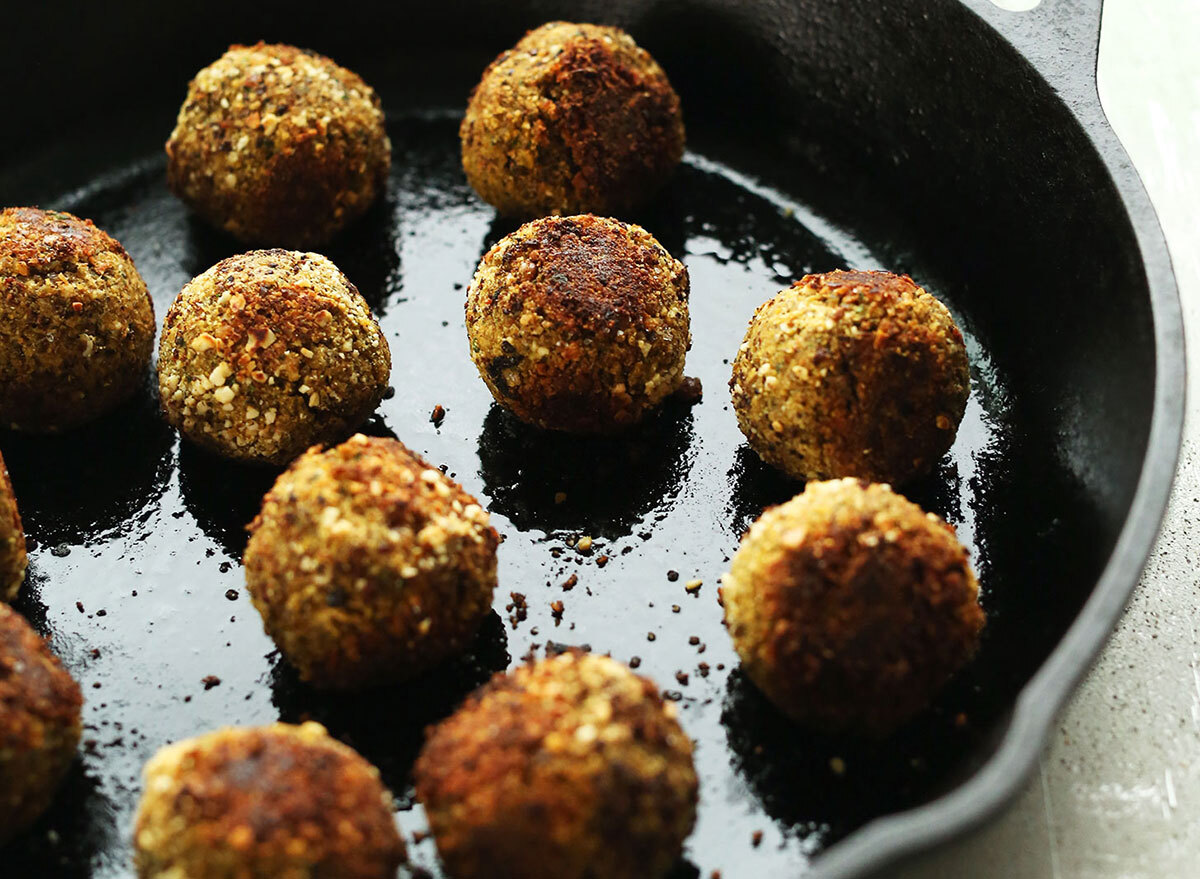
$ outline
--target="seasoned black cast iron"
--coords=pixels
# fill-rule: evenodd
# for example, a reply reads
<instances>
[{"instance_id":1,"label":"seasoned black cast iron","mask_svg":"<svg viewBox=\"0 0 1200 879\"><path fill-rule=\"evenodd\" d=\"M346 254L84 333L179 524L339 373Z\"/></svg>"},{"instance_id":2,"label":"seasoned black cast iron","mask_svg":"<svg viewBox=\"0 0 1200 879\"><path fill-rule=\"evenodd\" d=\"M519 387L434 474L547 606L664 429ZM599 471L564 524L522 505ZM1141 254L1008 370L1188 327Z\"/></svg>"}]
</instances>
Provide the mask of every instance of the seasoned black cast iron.
<instances>
[{"instance_id":1,"label":"seasoned black cast iron","mask_svg":"<svg viewBox=\"0 0 1200 879\"><path fill-rule=\"evenodd\" d=\"M8 101L0 147L0 202L68 209L91 218L125 243L150 285L159 318L186 279L242 247L196 222L165 190L162 146L191 75L232 43L268 38L316 48L361 73L383 95L396 155L387 200L327 250L376 308L393 349L395 393L368 429L395 433L485 499L504 535L496 613L470 657L411 685L358 698L321 696L303 687L278 659L242 589L243 530L274 474L217 461L180 442L159 417L151 388L113 416L60 438L0 435L32 542L32 572L19 606L51 639L85 689L86 748L51 814L3 854L5 876L130 876L128 834L142 764L162 743L222 724L316 717L379 764L400 800L406 830L423 826L407 777L424 725L446 715L471 686L550 639L633 658L678 700L684 725L697 740L703 808L678 876L859 876L983 821L1016 792L1039 754L1050 722L1110 632L1147 556L1168 493L1180 437L1183 367L1179 308L1165 246L1144 193L1100 110L1094 80L1100 0L1047 0L1030 14L1003 13L985 0L805 0L801 2L392 3L256 5L186 1L170 4L19 5L6 11L0 73ZM925 716L881 746L809 736L792 727L738 674L716 601L716 582L748 521L798 490L747 453L727 403L728 366L753 307L794 277L842 266L907 271L948 302L968 335L974 393L957 443L935 474L908 494L956 524L973 551L990 619L980 656ZM482 251L511 228L468 190L458 167L456 119L484 65L528 28L555 17L621 23L658 57L682 94L693 152L660 200L636 218L692 269L694 338L688 371L704 380L702 404L672 407L625 439L585 442L533 432L495 409L468 359L462 323L464 288ZM529 619L511 624L509 591L526 595ZM437 870L432 842L411 846L416 863ZM584 533L597 540L590 557L569 548ZM439 429L428 418L436 404L449 410ZM550 613L553 599L566 603L561 624Z\"/></svg>"}]
</instances>

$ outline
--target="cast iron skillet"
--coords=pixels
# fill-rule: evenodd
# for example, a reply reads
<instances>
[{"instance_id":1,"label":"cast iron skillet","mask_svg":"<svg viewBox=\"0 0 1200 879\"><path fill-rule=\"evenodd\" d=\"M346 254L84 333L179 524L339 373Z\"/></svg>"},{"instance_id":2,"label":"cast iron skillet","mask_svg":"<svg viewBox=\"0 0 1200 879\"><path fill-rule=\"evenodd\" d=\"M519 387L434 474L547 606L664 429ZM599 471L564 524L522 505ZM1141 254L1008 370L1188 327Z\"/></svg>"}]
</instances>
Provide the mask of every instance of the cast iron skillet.
<instances>
[{"instance_id":1,"label":"cast iron skillet","mask_svg":"<svg viewBox=\"0 0 1200 879\"><path fill-rule=\"evenodd\" d=\"M196 222L164 189L161 148L189 77L231 43L265 37L317 48L363 74L384 97L396 154L387 200L327 250L370 299L393 346L395 394L366 429L398 435L484 498L504 535L496 613L468 657L408 686L349 698L313 694L280 662L241 590L242 531L275 473L217 462L178 440L159 418L151 387L119 412L64 437L0 436L31 537L32 567L19 607L49 637L85 689L85 748L52 812L3 854L8 876L129 876L129 823L143 762L162 743L221 724L315 717L378 763L401 803L398 819L409 832L423 826L407 777L424 725L446 715L469 688L528 653L576 643L631 660L668 690L697 745L703 808L677 875L858 877L982 822L1011 797L1036 761L1051 722L1111 630L1148 554L1168 493L1180 437L1184 373L1179 307L1166 249L1147 199L1101 111L1094 78L1100 0L1048 0L1030 14L1003 13L984 0L823 0L819 2L479 3L246 6L190 0L167 5L93 4L67 13L43 3L6 11L8 46L0 61L9 104L0 151L0 202L63 208L91 217L125 243L150 285L159 317L186 279L242 247ZM990 621L979 657L924 716L883 744L811 736L786 723L741 676L721 624L715 584L748 521L800 489L759 464L745 447L727 405L728 365L753 307L795 276L843 266L907 271L948 302L967 333L973 365L973 396L957 443L935 474L906 493L956 524L973 552ZM694 337L688 369L705 383L699 406L674 405L627 438L577 441L528 430L495 408L468 361L462 326L463 288L483 250L511 230L467 189L457 165L456 116L485 63L529 27L560 17L621 23L659 57L683 96L693 154L660 199L637 217L692 269ZM410 846L415 863L437 872L431 842ZM597 539L590 557L570 548L583 533ZM528 616L521 620L509 592L524 594ZM449 410L440 428L428 422L435 404ZM557 623L548 604L561 597L566 611Z\"/></svg>"}]
</instances>

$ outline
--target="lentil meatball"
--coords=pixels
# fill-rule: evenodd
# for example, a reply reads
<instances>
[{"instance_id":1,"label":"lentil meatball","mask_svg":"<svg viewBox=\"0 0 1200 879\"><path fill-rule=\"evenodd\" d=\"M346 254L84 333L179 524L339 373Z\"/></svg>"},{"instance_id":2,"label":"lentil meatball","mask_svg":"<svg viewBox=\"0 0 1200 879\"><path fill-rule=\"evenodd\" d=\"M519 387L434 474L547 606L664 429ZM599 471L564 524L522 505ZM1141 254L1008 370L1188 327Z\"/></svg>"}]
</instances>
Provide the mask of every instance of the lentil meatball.
<instances>
[{"instance_id":1,"label":"lentil meatball","mask_svg":"<svg viewBox=\"0 0 1200 879\"><path fill-rule=\"evenodd\" d=\"M527 33L514 47L494 59L473 91L460 129L463 165L468 180L480 196L506 215L530 216L587 212L620 213L646 200L665 180L682 159L685 137L679 99L659 64L620 28L553 21Z\"/></svg>"},{"instance_id":2,"label":"lentil meatball","mask_svg":"<svg viewBox=\"0 0 1200 879\"><path fill-rule=\"evenodd\" d=\"M308 722L298 726L278 723L263 727L225 728L162 748L144 767L145 785L134 828L135 858L139 879L392 879L406 852L393 820L391 796L381 782L378 771L355 751L328 736L321 724Z\"/></svg>"},{"instance_id":3,"label":"lentil meatball","mask_svg":"<svg viewBox=\"0 0 1200 879\"><path fill-rule=\"evenodd\" d=\"M654 684L610 658L572 651L498 675L466 700L455 714L427 732L427 740L413 770L417 796L424 804L442 861L454 879L493 877L500 879L620 879L663 876L676 862L695 821L698 784L692 760L692 744L677 721L673 704L663 702Z\"/></svg>"},{"instance_id":4,"label":"lentil meatball","mask_svg":"<svg viewBox=\"0 0 1200 879\"><path fill-rule=\"evenodd\" d=\"M123 246L92 223L68 213L28 208L9 208L0 212L0 422L17 431L50 432L65 430L96 418L133 394L143 382L152 349L155 321L148 289Z\"/></svg>"},{"instance_id":5,"label":"lentil meatball","mask_svg":"<svg viewBox=\"0 0 1200 879\"><path fill-rule=\"evenodd\" d=\"M851 476L900 485L927 473L951 446L969 395L969 369L962 334L945 306L906 276L886 272L839 271L806 276L757 308L735 360L730 385L738 422L753 449L768 463L797 479L821 479Z\"/></svg>"},{"instance_id":6,"label":"lentil meatball","mask_svg":"<svg viewBox=\"0 0 1200 879\"><path fill-rule=\"evenodd\" d=\"M44 641L15 610L0 602L0 845L26 829L45 811L72 762L81 734L81 712L82 698L79 687Z\"/></svg>"},{"instance_id":7,"label":"lentil meatball","mask_svg":"<svg viewBox=\"0 0 1200 879\"><path fill-rule=\"evenodd\" d=\"M496 580L498 535L480 504L440 471L395 440L359 435L329 450L311 449L278 478L253 523L244 561L248 589L269 633L303 678L322 687L353 687L406 679L465 649L490 611Z\"/></svg>"},{"instance_id":8,"label":"lentil meatball","mask_svg":"<svg viewBox=\"0 0 1200 879\"><path fill-rule=\"evenodd\" d=\"M159 347L158 376L161 403L167 420L193 442L232 459L284 465L311 444L339 440L369 417L385 394L390 372L390 349L365 300L333 263L319 254L277 250L255 251L227 258L187 283L166 314Z\"/></svg>"},{"instance_id":9,"label":"lentil meatball","mask_svg":"<svg viewBox=\"0 0 1200 879\"><path fill-rule=\"evenodd\" d=\"M27 560L25 537L10 478L2 455L0 455L0 601L11 601L16 598L26 572Z\"/></svg>"},{"instance_id":10,"label":"lentil meatball","mask_svg":"<svg viewBox=\"0 0 1200 879\"><path fill-rule=\"evenodd\" d=\"M496 400L523 420L537 426L576 433L612 433L636 423L680 386L690 341L687 270L641 227L591 215L550 217L530 222L499 242L484 257L467 292L466 323L472 358Z\"/></svg>"},{"instance_id":11,"label":"lentil meatball","mask_svg":"<svg viewBox=\"0 0 1200 879\"><path fill-rule=\"evenodd\" d=\"M976 579L951 526L884 486L848 478L808 484L801 495L763 513L743 538L720 591L727 626L747 675L779 709L801 724L829 732L856 732L871 736L886 735L924 708L942 685L974 655L985 620Z\"/></svg>"},{"instance_id":12,"label":"lentil meatball","mask_svg":"<svg viewBox=\"0 0 1200 879\"><path fill-rule=\"evenodd\" d=\"M359 76L318 54L291 46L260 43L250 46L233 45L221 58L199 72L192 81L167 146L169 187L206 220L247 243L306 248L321 245L366 211L386 185L391 149L378 96Z\"/></svg>"}]
</instances>

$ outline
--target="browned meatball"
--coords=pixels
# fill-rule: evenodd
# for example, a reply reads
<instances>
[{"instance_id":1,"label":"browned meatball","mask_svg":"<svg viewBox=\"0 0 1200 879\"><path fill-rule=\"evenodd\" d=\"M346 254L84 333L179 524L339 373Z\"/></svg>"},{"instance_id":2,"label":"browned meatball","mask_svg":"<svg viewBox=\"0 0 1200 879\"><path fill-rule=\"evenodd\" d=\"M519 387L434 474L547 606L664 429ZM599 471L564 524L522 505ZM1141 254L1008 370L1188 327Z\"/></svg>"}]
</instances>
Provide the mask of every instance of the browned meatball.
<instances>
[{"instance_id":1,"label":"browned meatball","mask_svg":"<svg viewBox=\"0 0 1200 879\"><path fill-rule=\"evenodd\" d=\"M369 417L384 396L390 373L390 351L384 336L363 297L334 264L319 254L267 249L226 258L187 284L167 312L159 345L158 380L161 405L168 421L190 440L228 458L283 465L314 443L340 440Z\"/></svg>"},{"instance_id":2,"label":"browned meatball","mask_svg":"<svg viewBox=\"0 0 1200 879\"><path fill-rule=\"evenodd\" d=\"M745 535L720 589L726 623L748 677L783 711L798 722L826 731L884 736L925 707L941 686L973 656L986 618L978 602L978 586L965 551L950 526L884 486L848 479L809 483L801 495L762 514Z\"/></svg>"},{"instance_id":3,"label":"browned meatball","mask_svg":"<svg viewBox=\"0 0 1200 879\"><path fill-rule=\"evenodd\" d=\"M248 589L269 633L303 678L324 687L351 687L406 679L465 649L490 611L496 580L498 535L480 504L450 478L395 440L358 435L326 452L315 447L295 461L264 498L262 510L253 523L244 559Z\"/></svg>"},{"instance_id":4,"label":"browned meatball","mask_svg":"<svg viewBox=\"0 0 1200 879\"><path fill-rule=\"evenodd\" d=\"M466 323L472 358L495 398L521 419L541 427L579 433L613 433L636 423L682 385L685 356L690 344L688 270L641 227L590 215L571 217L549 217L529 222L501 241L485 255L467 292Z\"/></svg>"},{"instance_id":5,"label":"browned meatball","mask_svg":"<svg viewBox=\"0 0 1200 879\"><path fill-rule=\"evenodd\" d=\"M44 641L15 610L0 602L0 844L26 829L46 810L72 761L81 735L81 714L82 698L79 687Z\"/></svg>"},{"instance_id":6,"label":"browned meatball","mask_svg":"<svg viewBox=\"0 0 1200 879\"><path fill-rule=\"evenodd\" d=\"M682 158L685 138L679 99L658 63L619 28L553 21L527 33L516 45L496 58L473 91L460 130L464 171L475 190L502 213L520 216L581 213L618 214L648 199L663 183Z\"/></svg>"},{"instance_id":7,"label":"browned meatball","mask_svg":"<svg viewBox=\"0 0 1200 879\"><path fill-rule=\"evenodd\" d=\"M26 572L27 560L25 537L11 481L3 457L0 455L0 600L10 602L16 598Z\"/></svg>"},{"instance_id":8,"label":"browned meatball","mask_svg":"<svg viewBox=\"0 0 1200 879\"><path fill-rule=\"evenodd\" d=\"M698 783L692 760L692 744L677 722L673 704L662 701L654 684L610 658L573 651L499 675L467 699L453 716L428 731L426 744L413 770L417 794L424 806L443 862L454 879L619 879L662 877L676 862L695 821Z\"/></svg>"},{"instance_id":9,"label":"browned meatball","mask_svg":"<svg viewBox=\"0 0 1200 879\"><path fill-rule=\"evenodd\" d=\"M150 358L156 324L147 288L125 249L108 234L70 213L11 207L0 212L0 423L18 430L41 432L65 430L96 418L133 394L142 385Z\"/></svg>"},{"instance_id":10,"label":"browned meatball","mask_svg":"<svg viewBox=\"0 0 1200 879\"><path fill-rule=\"evenodd\" d=\"M196 74L167 144L168 180L172 190L209 222L248 243L303 248L322 245L368 208L386 186L391 146L384 127L384 117L378 96L360 77L323 56L293 46L261 43L251 46L233 45L221 58Z\"/></svg>"},{"instance_id":11,"label":"browned meatball","mask_svg":"<svg viewBox=\"0 0 1200 879\"><path fill-rule=\"evenodd\" d=\"M279 723L264 727L226 728L164 747L145 765L145 786L134 828L136 867L141 879L392 879L406 852L393 820L391 798L374 767L353 750L328 736L322 725L310 722L297 726Z\"/></svg>"},{"instance_id":12,"label":"browned meatball","mask_svg":"<svg viewBox=\"0 0 1200 879\"><path fill-rule=\"evenodd\" d=\"M906 276L884 272L837 271L807 276L758 307L734 362L730 384L739 425L756 452L767 462L797 479L821 479L851 476L900 485L926 473L951 446L969 395L968 361L962 334L945 306Z\"/></svg>"}]
</instances>

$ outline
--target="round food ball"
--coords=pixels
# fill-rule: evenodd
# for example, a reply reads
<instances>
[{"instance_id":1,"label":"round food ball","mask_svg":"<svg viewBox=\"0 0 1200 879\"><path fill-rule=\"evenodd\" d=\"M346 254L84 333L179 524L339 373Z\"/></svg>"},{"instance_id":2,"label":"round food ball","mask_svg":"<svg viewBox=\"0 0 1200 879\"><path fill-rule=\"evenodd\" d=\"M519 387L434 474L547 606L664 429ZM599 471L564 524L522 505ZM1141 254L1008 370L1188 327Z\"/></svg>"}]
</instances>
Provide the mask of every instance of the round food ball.
<instances>
[{"instance_id":1,"label":"round food ball","mask_svg":"<svg viewBox=\"0 0 1200 879\"><path fill-rule=\"evenodd\" d=\"M350 748L331 738L320 724L308 722L298 726L278 723L263 727L225 728L161 748L144 768L144 789L134 828L135 858L139 879L299 879L303 877L337 877L341 879L392 879L406 854L393 819L392 798L382 784L377 769Z\"/></svg>"},{"instance_id":2,"label":"round food ball","mask_svg":"<svg viewBox=\"0 0 1200 879\"><path fill-rule=\"evenodd\" d=\"M514 47L495 58L472 93L460 130L463 164L467 179L480 196L505 214L520 216L590 212L605 214L621 213L647 200L664 182L682 158L685 136L679 99L659 64L625 32L614 27L553 21L527 33Z\"/></svg>"},{"instance_id":3,"label":"round food ball","mask_svg":"<svg viewBox=\"0 0 1200 879\"><path fill-rule=\"evenodd\" d=\"M323 56L291 46L261 43L251 46L234 45L217 61L200 71L192 81L167 145L168 182L172 190L207 221L247 243L304 248L321 245L366 211L386 185L391 153L379 97L360 77Z\"/></svg>"},{"instance_id":4,"label":"round food ball","mask_svg":"<svg viewBox=\"0 0 1200 879\"><path fill-rule=\"evenodd\" d=\"M27 560L25 537L11 481L2 455L0 455L0 601L10 602L16 598L26 572Z\"/></svg>"},{"instance_id":5,"label":"round food ball","mask_svg":"<svg viewBox=\"0 0 1200 879\"><path fill-rule=\"evenodd\" d=\"M68 213L28 208L9 208L0 212L0 422L12 429L33 432L54 432L75 427L112 409L141 387L149 363L155 328L153 309L146 285L122 245L90 222Z\"/></svg>"},{"instance_id":6,"label":"round food ball","mask_svg":"<svg viewBox=\"0 0 1200 879\"><path fill-rule=\"evenodd\" d=\"M739 426L756 452L768 463L797 479L821 479L852 476L900 485L927 473L951 446L969 395L968 361L962 334L945 306L906 276L884 272L835 271L803 278L757 308L735 360L730 384Z\"/></svg>"},{"instance_id":7,"label":"round food ball","mask_svg":"<svg viewBox=\"0 0 1200 879\"><path fill-rule=\"evenodd\" d=\"M690 346L688 270L642 228L611 219L584 215L536 219L497 243L482 259L467 293L466 323L472 358L496 400L522 420L541 427L576 433L613 433L637 423L682 384L685 355Z\"/></svg>"},{"instance_id":8,"label":"round food ball","mask_svg":"<svg viewBox=\"0 0 1200 879\"><path fill-rule=\"evenodd\" d=\"M414 781L447 873L457 879L621 879L662 877L679 859L683 843L695 823L698 783L692 760L692 743L678 723L673 704L663 702L655 685L610 658L571 651L496 676L466 700L454 715L428 731L426 743L414 767Z\"/></svg>"},{"instance_id":9,"label":"round food ball","mask_svg":"<svg viewBox=\"0 0 1200 879\"><path fill-rule=\"evenodd\" d=\"M167 420L193 442L232 459L282 465L315 443L340 440L373 413L388 388L390 349L366 301L333 263L319 254L276 250L253 251L226 259L187 283L166 314L159 347L158 376L161 403Z\"/></svg>"},{"instance_id":10,"label":"round food ball","mask_svg":"<svg viewBox=\"0 0 1200 879\"><path fill-rule=\"evenodd\" d=\"M853 732L871 736L887 735L926 706L934 695L974 654L986 618L978 602L978 586L965 550L949 525L883 485L848 479L809 483L802 494L763 513L744 536L720 591L727 626L747 676L785 713L801 724L829 732Z\"/></svg>"},{"instance_id":11,"label":"round food ball","mask_svg":"<svg viewBox=\"0 0 1200 879\"><path fill-rule=\"evenodd\" d=\"M82 698L79 687L44 641L18 613L0 602L0 845L26 829L46 810L73 760L81 734L81 714Z\"/></svg>"},{"instance_id":12,"label":"round food ball","mask_svg":"<svg viewBox=\"0 0 1200 879\"><path fill-rule=\"evenodd\" d=\"M251 534L244 558L247 586L267 632L303 678L318 686L348 688L407 679L464 650L490 611L496 581L498 535L479 503L443 473L393 439L358 436L329 450L311 449L282 474L264 498L262 510L250 526Z\"/></svg>"}]
</instances>

